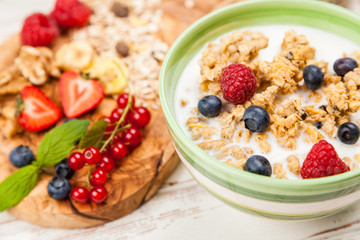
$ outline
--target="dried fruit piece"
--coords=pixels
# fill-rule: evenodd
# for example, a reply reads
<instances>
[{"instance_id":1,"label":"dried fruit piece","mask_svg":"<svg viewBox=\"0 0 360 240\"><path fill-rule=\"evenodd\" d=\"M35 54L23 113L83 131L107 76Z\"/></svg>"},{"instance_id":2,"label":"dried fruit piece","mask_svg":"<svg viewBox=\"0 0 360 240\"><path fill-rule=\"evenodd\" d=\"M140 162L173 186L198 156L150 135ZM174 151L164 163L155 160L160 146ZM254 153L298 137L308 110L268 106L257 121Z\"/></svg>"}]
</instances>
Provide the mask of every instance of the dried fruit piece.
<instances>
[{"instance_id":1,"label":"dried fruit piece","mask_svg":"<svg viewBox=\"0 0 360 240\"><path fill-rule=\"evenodd\" d=\"M71 42L67 44L62 45L55 55L55 60L58 67L65 70L80 71L85 69L89 67L92 63L95 57L95 53L93 48L87 41L77 40Z\"/></svg>"},{"instance_id":2,"label":"dried fruit piece","mask_svg":"<svg viewBox=\"0 0 360 240\"><path fill-rule=\"evenodd\" d=\"M94 62L93 67L88 70L91 77L99 79L99 80L104 87L105 94L118 94L123 92L127 85L128 81L129 71L127 67L123 62L116 58L105 57L107 58L102 58L98 59Z\"/></svg>"}]
</instances>

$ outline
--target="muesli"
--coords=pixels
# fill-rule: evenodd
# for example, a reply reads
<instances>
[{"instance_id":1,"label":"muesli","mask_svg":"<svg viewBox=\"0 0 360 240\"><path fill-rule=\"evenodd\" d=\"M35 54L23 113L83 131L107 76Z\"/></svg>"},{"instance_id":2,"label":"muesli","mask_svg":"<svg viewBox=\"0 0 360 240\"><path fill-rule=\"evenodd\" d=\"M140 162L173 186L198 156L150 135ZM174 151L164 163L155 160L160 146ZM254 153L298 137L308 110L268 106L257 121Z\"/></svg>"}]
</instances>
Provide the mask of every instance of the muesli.
<instances>
[{"instance_id":1,"label":"muesli","mask_svg":"<svg viewBox=\"0 0 360 240\"><path fill-rule=\"evenodd\" d=\"M253 30L236 31L223 36L216 43L209 43L203 51L194 58L198 61L200 73L195 90L187 97L178 92L177 96L180 114L188 117L184 127L198 146L225 163L234 167L252 172L277 178L288 179L312 178L328 176L358 168L358 153L354 150L350 156L346 149L355 148L359 135L358 120L356 114L360 108L360 93L358 89L360 85L360 59L359 52L354 52L350 55L338 55L336 61L320 60L316 56L317 49L323 54L322 46L313 47L305 35L293 30L284 30L287 26L282 26L282 39L274 42L269 46L270 39L261 31ZM272 56L265 59L260 53L269 48L275 48L280 50L271 50ZM332 145L337 140L335 150Z\"/></svg>"}]
</instances>

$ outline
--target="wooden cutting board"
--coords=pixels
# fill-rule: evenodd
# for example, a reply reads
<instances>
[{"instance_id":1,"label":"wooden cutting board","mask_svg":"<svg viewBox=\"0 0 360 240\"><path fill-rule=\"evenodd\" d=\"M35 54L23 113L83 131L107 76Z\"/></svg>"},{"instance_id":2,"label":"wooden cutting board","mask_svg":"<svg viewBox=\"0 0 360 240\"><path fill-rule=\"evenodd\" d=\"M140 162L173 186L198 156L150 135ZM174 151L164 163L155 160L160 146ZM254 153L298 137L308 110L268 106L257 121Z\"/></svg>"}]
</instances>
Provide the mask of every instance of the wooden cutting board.
<instances>
[{"instance_id":1,"label":"wooden cutting board","mask_svg":"<svg viewBox=\"0 0 360 240\"><path fill-rule=\"evenodd\" d=\"M153 111L151 123L143 132L144 138L142 144L122 162L111 174L111 178L105 186L108 191L108 198L104 204L78 204L70 200L57 201L49 197L47 193L47 185L52 176L48 174L41 174L37 185L27 197L17 205L7 211L18 218L41 226L59 228L85 228L103 224L121 217L135 210L154 195L163 182L178 164L179 160L175 152L161 111ZM234 1L210 1L200 0L196 1L194 8L190 9L185 8L183 0L169 0L162 3L161 8L164 12L163 19L158 36L170 45L185 28L197 19L216 8ZM35 153L44 133L28 133L18 136L13 139L9 140L0 135L0 182L17 170L9 163L8 156L10 151L15 147L21 144L28 145ZM20 44L17 34L0 46L0 69L4 69L12 64L20 48ZM105 99L95 111L84 117L93 121L104 115L109 115L116 104L112 99ZM53 82L44 87L48 95L59 105L58 83ZM76 172L70 183L75 184L75 181L84 181L86 177L86 169ZM0 108L14 101L14 97L0 97Z\"/></svg>"}]
</instances>

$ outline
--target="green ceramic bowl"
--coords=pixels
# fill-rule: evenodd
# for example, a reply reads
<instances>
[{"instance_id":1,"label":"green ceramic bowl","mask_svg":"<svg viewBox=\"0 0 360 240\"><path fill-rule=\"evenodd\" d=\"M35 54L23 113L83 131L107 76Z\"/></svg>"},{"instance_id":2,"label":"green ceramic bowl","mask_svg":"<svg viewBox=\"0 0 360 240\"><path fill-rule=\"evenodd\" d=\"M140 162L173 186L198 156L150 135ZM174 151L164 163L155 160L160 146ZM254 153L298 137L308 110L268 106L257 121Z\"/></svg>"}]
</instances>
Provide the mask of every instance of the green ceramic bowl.
<instances>
[{"instance_id":1,"label":"green ceramic bowl","mask_svg":"<svg viewBox=\"0 0 360 240\"><path fill-rule=\"evenodd\" d=\"M360 197L360 170L356 170L342 174L325 178L305 180L285 180L266 177L239 170L222 163L199 148L188 138L179 125L175 117L175 89L179 78L186 65L206 43L230 31L248 26L275 24L292 24L308 26L328 31L349 39L360 45L360 16L341 7L323 2L311 0L281 0L263 1L250 1L229 6L214 12L202 18L185 31L172 46L163 64L160 79L160 99L170 133L177 151L184 164L197 181L218 198L231 205L244 211L272 218L295 220L317 218L335 213L356 202Z\"/></svg>"}]
</instances>

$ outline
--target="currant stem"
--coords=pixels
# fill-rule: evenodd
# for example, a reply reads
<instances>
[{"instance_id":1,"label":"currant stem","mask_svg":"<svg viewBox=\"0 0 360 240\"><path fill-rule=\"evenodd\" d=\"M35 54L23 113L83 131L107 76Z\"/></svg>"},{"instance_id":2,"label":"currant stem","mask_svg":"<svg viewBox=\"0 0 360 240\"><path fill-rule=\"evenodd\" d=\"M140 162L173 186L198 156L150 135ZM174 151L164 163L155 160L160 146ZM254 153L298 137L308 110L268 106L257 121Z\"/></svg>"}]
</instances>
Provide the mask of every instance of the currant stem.
<instances>
[{"instance_id":1,"label":"currant stem","mask_svg":"<svg viewBox=\"0 0 360 240\"><path fill-rule=\"evenodd\" d=\"M87 181L86 181L88 185L92 185L90 183L90 177L92 166L93 165L90 165L88 170L87 177Z\"/></svg>"},{"instance_id":2,"label":"currant stem","mask_svg":"<svg viewBox=\"0 0 360 240\"><path fill-rule=\"evenodd\" d=\"M107 146L113 139L114 135L116 134L119 129L120 125L124 122L126 116L130 109L132 105L132 96L131 91L129 91L129 95L128 102L120 119L116 124L115 128L112 132L110 136L105 142L102 147L101 146L100 152L103 152L104 150Z\"/></svg>"}]
</instances>

